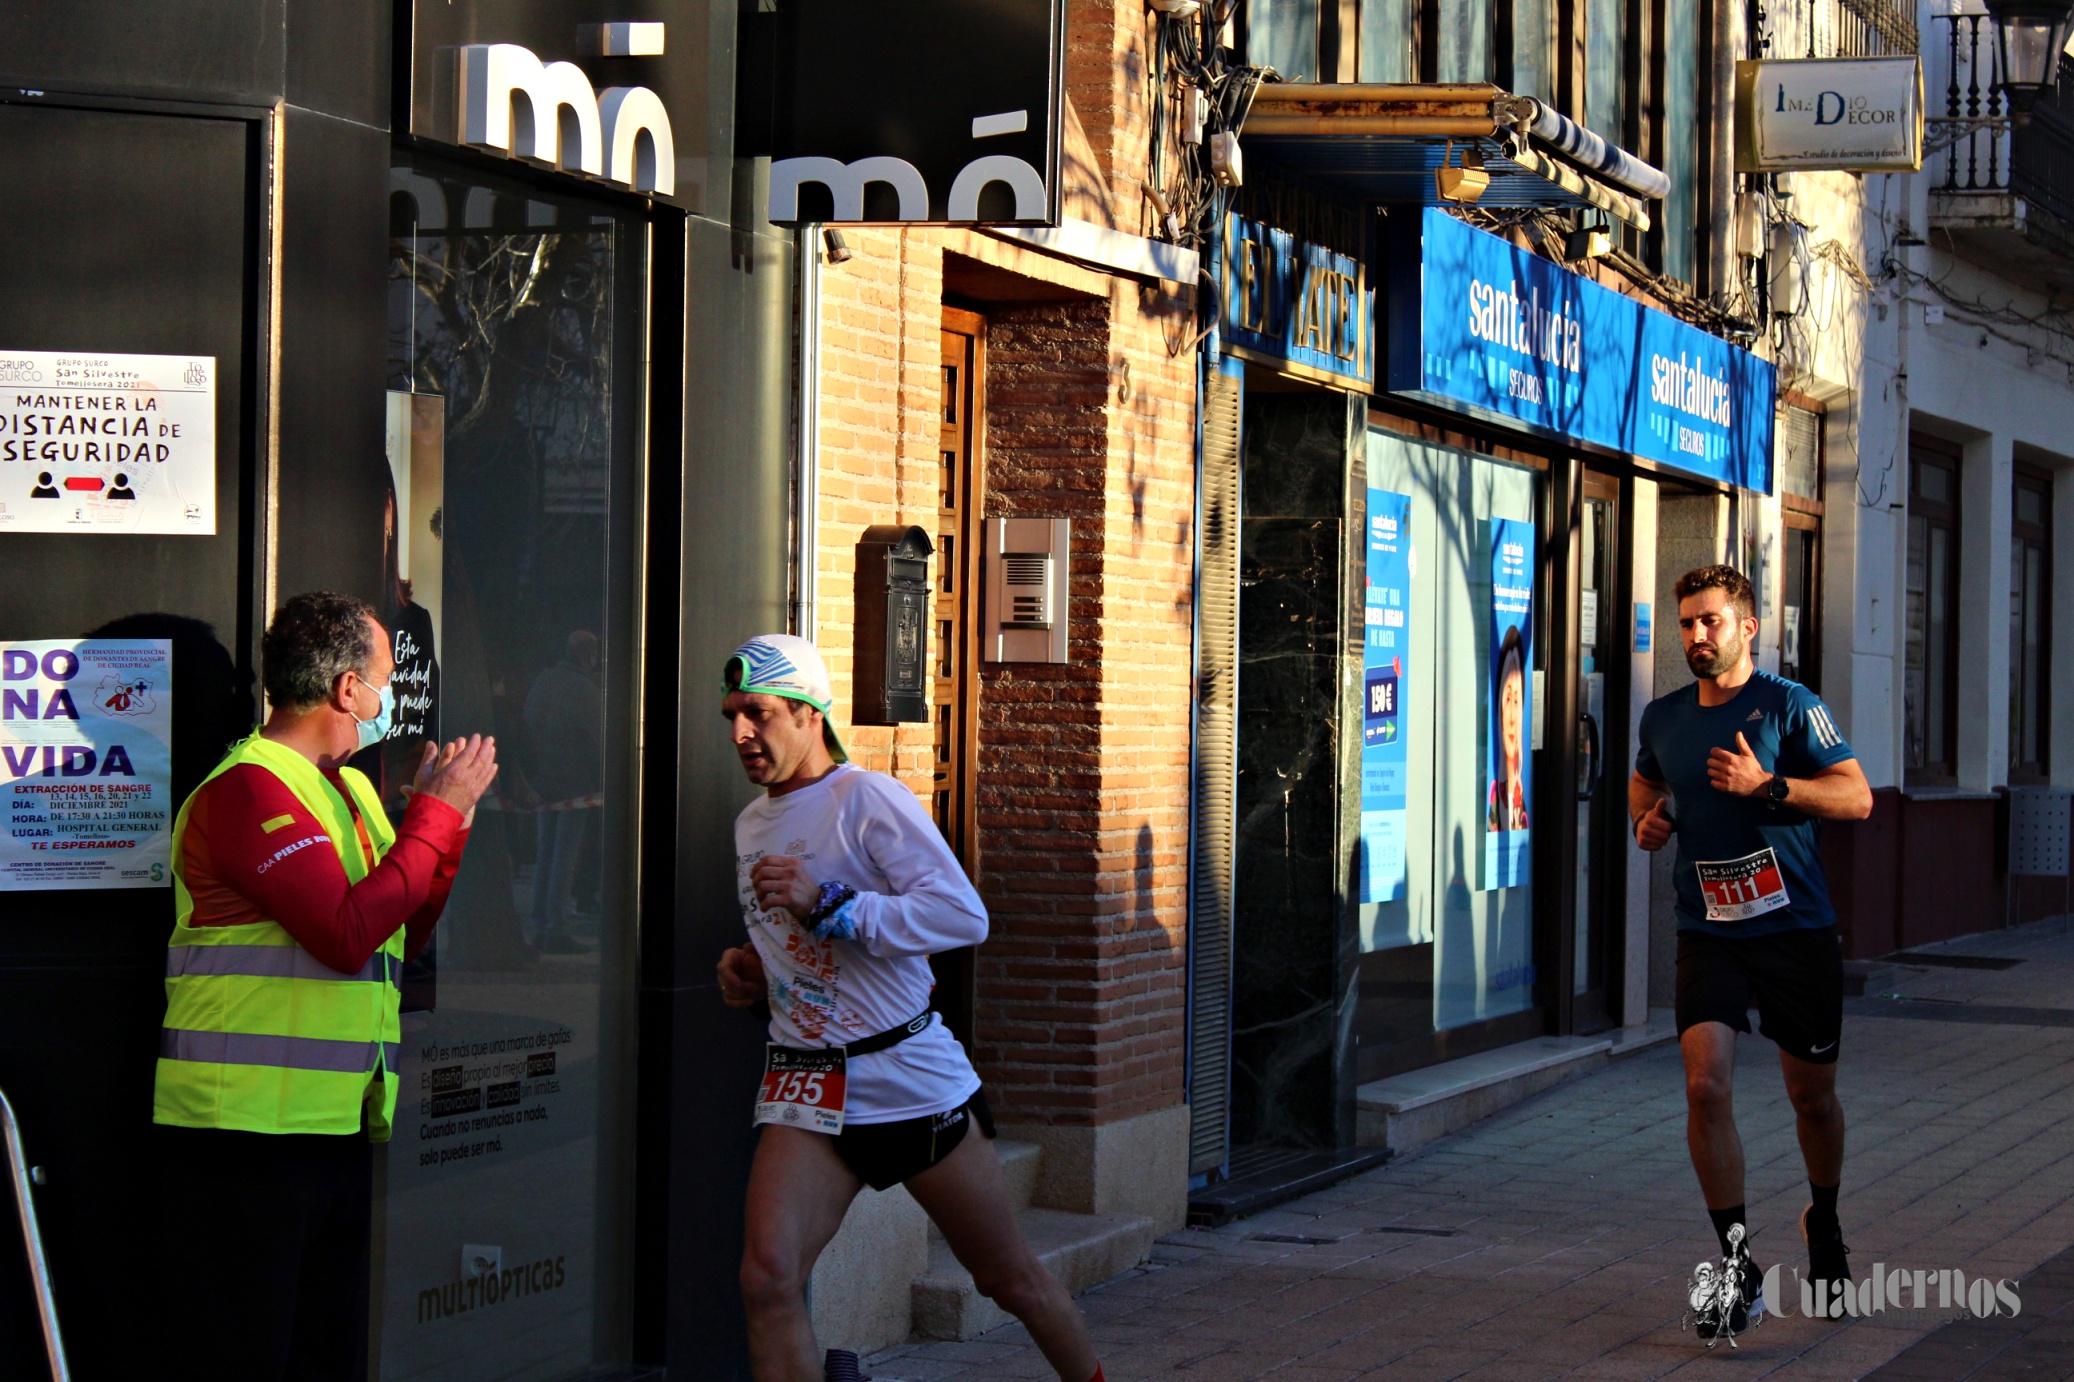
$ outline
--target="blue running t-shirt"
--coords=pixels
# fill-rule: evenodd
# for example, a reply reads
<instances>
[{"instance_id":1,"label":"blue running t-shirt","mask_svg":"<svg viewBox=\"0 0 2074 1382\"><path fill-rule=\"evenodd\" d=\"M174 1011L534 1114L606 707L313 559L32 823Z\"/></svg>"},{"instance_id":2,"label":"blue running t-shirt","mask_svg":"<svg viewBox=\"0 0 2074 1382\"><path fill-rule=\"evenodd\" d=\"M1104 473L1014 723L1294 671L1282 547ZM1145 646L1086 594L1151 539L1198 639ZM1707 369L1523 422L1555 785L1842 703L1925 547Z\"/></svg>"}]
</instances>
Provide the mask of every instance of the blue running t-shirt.
<instances>
[{"instance_id":1,"label":"blue running t-shirt","mask_svg":"<svg viewBox=\"0 0 2074 1382\"><path fill-rule=\"evenodd\" d=\"M1701 706L1696 682L1650 703L1642 715L1636 771L1644 778L1670 787L1677 845L1675 875L1679 927L1731 938L1834 925L1835 918L1819 856L1819 823L1789 807L1772 808L1763 797L1740 798L1713 788L1707 773L1709 753L1716 746L1734 752L1739 731L1764 769L1800 779L1855 756L1818 696L1801 685L1758 669L1730 701L1717 707Z\"/></svg>"}]
</instances>

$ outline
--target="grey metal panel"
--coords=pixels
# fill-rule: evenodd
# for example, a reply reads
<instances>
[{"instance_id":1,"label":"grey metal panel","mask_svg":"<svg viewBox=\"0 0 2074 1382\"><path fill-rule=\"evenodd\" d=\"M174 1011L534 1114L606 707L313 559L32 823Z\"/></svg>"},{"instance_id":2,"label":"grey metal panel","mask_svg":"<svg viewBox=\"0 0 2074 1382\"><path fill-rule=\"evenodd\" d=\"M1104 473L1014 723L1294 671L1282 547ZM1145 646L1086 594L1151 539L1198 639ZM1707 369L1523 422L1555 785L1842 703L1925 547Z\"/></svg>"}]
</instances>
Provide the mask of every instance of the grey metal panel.
<instances>
[{"instance_id":1,"label":"grey metal panel","mask_svg":"<svg viewBox=\"0 0 2074 1382\"><path fill-rule=\"evenodd\" d=\"M1205 387L1201 452L1200 572L1197 592L1198 672L1194 777L1191 905L1191 989L1190 1168L1192 1175L1221 1167L1227 1156L1229 1125L1232 900L1237 759L1237 713L1242 377L1213 370Z\"/></svg>"},{"instance_id":2,"label":"grey metal panel","mask_svg":"<svg viewBox=\"0 0 2074 1382\"><path fill-rule=\"evenodd\" d=\"M308 589L329 588L376 600L383 571L382 523L389 481L384 428L387 347L389 139L380 129L289 106L279 159L282 227L278 424L279 448L277 595L281 600Z\"/></svg>"},{"instance_id":3,"label":"grey metal panel","mask_svg":"<svg viewBox=\"0 0 2074 1382\"><path fill-rule=\"evenodd\" d=\"M647 712L652 721L674 716L674 830L667 864L675 888L668 936L644 937L643 1177L653 1190L639 1212L656 1216L647 1249L658 1269L644 1336L666 1357L672 1377L746 1378L747 1344L737 1277L742 1243L741 1190L755 1143L745 1115L761 1071L764 1028L751 1014L722 1006L717 995L714 960L744 936L734 878L733 818L758 793L744 778L719 716L721 664L729 650L754 633L787 629L790 539L788 513L793 417L792 293L797 277L791 237L752 234L692 216L685 241L681 600L667 617L676 634L674 687L652 687ZM658 470L676 459L658 451L650 464Z\"/></svg>"},{"instance_id":4,"label":"grey metal panel","mask_svg":"<svg viewBox=\"0 0 2074 1382\"><path fill-rule=\"evenodd\" d=\"M390 74L395 44L394 0L294 0L287 12L285 59L286 100L292 104L386 130L390 123Z\"/></svg>"},{"instance_id":5,"label":"grey metal panel","mask_svg":"<svg viewBox=\"0 0 2074 1382\"><path fill-rule=\"evenodd\" d=\"M2041 787L2013 787L2009 789L2009 819L2008 872L2015 875L2062 876L2069 874L2070 815L2074 815L2074 790Z\"/></svg>"},{"instance_id":6,"label":"grey metal panel","mask_svg":"<svg viewBox=\"0 0 2074 1382\"><path fill-rule=\"evenodd\" d=\"M266 105L280 96L284 62L284 0L154 0L150 3L44 3L0 6L0 86L59 92L87 92ZM308 0L329 5L337 0Z\"/></svg>"}]
</instances>

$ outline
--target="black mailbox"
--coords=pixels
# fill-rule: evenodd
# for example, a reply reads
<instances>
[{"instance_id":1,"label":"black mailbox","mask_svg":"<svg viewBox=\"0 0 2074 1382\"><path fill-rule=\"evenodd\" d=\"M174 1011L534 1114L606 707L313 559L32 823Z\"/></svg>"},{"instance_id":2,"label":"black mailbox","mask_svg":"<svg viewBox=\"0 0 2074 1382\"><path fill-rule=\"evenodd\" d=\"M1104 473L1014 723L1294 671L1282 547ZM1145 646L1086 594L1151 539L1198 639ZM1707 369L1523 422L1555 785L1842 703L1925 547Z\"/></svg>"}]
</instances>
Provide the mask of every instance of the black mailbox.
<instances>
[{"instance_id":1,"label":"black mailbox","mask_svg":"<svg viewBox=\"0 0 2074 1382\"><path fill-rule=\"evenodd\" d=\"M852 723L884 725L930 721L927 640L932 598L928 562L934 546L922 527L877 524L867 530L857 547L855 602L855 682Z\"/></svg>"}]
</instances>

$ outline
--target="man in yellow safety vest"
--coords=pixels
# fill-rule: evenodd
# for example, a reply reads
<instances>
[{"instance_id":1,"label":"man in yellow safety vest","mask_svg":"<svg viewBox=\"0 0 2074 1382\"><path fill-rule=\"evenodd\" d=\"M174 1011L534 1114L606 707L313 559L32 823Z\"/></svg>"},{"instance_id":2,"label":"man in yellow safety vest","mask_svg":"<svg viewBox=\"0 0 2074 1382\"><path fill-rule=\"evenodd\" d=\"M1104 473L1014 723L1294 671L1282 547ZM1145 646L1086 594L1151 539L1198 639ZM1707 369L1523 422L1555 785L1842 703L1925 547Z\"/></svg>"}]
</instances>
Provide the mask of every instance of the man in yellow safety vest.
<instances>
[{"instance_id":1,"label":"man in yellow safety vest","mask_svg":"<svg viewBox=\"0 0 2074 1382\"><path fill-rule=\"evenodd\" d=\"M476 804L497 773L494 740L478 735L426 747L403 818L392 827L370 782L345 761L386 736L393 708L391 639L366 603L334 592L311 592L284 603L263 638L263 678L271 712L262 728L236 745L181 808L172 833L176 918L165 965L168 1008L161 1036L154 1102L164 1186L161 1240L180 1326L165 1350L168 1374L218 1382L281 1382L285 1378L366 1382L373 1142L387 1141L397 1101L401 967L428 940L458 867Z\"/></svg>"}]
</instances>

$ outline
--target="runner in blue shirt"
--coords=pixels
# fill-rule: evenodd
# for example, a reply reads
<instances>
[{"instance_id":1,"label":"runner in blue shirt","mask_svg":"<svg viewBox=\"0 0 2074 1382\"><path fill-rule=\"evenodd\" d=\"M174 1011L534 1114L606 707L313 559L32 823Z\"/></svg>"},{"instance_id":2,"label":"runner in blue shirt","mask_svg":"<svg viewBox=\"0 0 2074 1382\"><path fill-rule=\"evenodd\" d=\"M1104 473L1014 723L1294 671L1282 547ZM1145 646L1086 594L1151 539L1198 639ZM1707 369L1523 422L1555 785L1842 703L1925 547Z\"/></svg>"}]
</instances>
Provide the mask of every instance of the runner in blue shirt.
<instances>
[{"instance_id":1,"label":"runner in blue shirt","mask_svg":"<svg viewBox=\"0 0 2074 1382\"><path fill-rule=\"evenodd\" d=\"M1736 1334L1762 1316L1761 1275L1729 1233L1745 1221L1744 1156L1731 1109L1736 1032L1749 1032L1748 1008L1759 1009L1762 1035L1776 1042L1813 1196L1800 1222L1813 1282L1850 1280L1836 1207L1846 1131L1834 1084L1842 1020L1842 958L1818 849L1818 821L1864 819L1873 805L1866 777L1823 703L1804 686L1755 669L1750 651L1758 628L1751 585L1737 569L1717 564L1688 572L1675 584L1684 652L1697 682L1652 702L1644 711L1628 806L1639 846L1653 853L1676 836L1677 1020L1686 1073L1689 1150L1725 1257L1741 1257L1746 1282L1728 1319L1700 1319L1701 1337Z\"/></svg>"}]
</instances>

